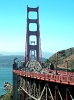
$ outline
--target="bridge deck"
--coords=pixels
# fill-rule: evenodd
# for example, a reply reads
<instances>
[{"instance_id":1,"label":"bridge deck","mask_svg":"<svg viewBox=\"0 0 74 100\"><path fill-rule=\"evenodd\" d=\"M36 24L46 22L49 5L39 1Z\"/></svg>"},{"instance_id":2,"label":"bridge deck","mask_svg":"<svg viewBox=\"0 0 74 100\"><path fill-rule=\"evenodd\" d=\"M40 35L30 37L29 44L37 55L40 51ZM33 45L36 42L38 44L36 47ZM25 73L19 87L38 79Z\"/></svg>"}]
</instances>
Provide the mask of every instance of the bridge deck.
<instances>
[{"instance_id":1,"label":"bridge deck","mask_svg":"<svg viewBox=\"0 0 74 100\"><path fill-rule=\"evenodd\" d=\"M14 73L21 76L26 77L37 79L46 81L60 83L61 84L65 84L74 85L74 73L68 72L69 73L66 72L58 71L58 75L56 75L53 73L45 73L45 74L37 72L36 73L34 72L29 72L17 70L13 70ZM55 72L54 70L53 72Z\"/></svg>"}]
</instances>

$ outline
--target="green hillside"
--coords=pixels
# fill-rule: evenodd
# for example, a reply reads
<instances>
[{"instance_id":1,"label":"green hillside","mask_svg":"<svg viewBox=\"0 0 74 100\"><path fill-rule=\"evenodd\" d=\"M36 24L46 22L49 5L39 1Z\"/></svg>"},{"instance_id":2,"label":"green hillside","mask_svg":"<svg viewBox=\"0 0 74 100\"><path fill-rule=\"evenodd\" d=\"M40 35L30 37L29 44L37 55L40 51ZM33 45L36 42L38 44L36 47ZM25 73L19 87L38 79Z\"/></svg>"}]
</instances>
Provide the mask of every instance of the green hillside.
<instances>
[{"instance_id":1,"label":"green hillside","mask_svg":"<svg viewBox=\"0 0 74 100\"><path fill-rule=\"evenodd\" d=\"M13 55L9 56L0 56L0 67L6 67L4 66L8 67L12 67L13 63L13 59L16 57L17 57L19 61L23 61L24 60L24 56L18 55ZM43 63L46 59L47 58L42 58Z\"/></svg>"},{"instance_id":2,"label":"green hillside","mask_svg":"<svg viewBox=\"0 0 74 100\"><path fill-rule=\"evenodd\" d=\"M74 69L74 47L72 48L68 48L70 49L62 50L65 52L62 54L58 54L58 68L61 68L66 69L67 64L66 64L65 60L67 60L68 64L68 68L69 70ZM50 62L54 64L55 67L56 61L56 52L55 54L50 57L50 58L46 60L44 64L46 64L44 65L48 67L50 63Z\"/></svg>"},{"instance_id":3,"label":"green hillside","mask_svg":"<svg viewBox=\"0 0 74 100\"><path fill-rule=\"evenodd\" d=\"M8 67L12 67L13 63L13 60L16 56L19 60L20 61L24 60L24 56L20 56L16 55L18 56L14 55L10 55L12 56L0 56L0 67L6 67L4 66Z\"/></svg>"},{"instance_id":4,"label":"green hillside","mask_svg":"<svg viewBox=\"0 0 74 100\"><path fill-rule=\"evenodd\" d=\"M13 94L12 89L11 91L1 97L0 96L0 100L13 100Z\"/></svg>"}]
</instances>

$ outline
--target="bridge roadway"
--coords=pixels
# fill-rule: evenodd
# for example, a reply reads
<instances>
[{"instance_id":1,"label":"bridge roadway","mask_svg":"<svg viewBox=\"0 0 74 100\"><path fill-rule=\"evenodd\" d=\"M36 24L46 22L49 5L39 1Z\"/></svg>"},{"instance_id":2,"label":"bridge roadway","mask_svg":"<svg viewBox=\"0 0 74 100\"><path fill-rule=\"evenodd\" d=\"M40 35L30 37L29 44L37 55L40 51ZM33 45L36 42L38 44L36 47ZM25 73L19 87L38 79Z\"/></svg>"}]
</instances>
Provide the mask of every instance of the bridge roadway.
<instances>
[{"instance_id":1,"label":"bridge roadway","mask_svg":"<svg viewBox=\"0 0 74 100\"><path fill-rule=\"evenodd\" d=\"M54 71L52 70L51 69L51 73L42 73L36 72L37 73L33 72L29 72L20 70L13 70L14 73L20 76L32 78L40 80L42 80L46 81L59 83L64 84L74 85L74 73L72 72L70 72L58 71L58 75L55 74L55 69ZM50 72L50 70L48 71Z\"/></svg>"},{"instance_id":2,"label":"bridge roadway","mask_svg":"<svg viewBox=\"0 0 74 100\"><path fill-rule=\"evenodd\" d=\"M13 70L13 100L74 100L74 73L68 72L58 71L58 73L57 75L55 74L57 70L55 72L55 70L43 69L40 63L39 65L39 62L41 62L42 55L41 46L40 29L39 24L39 7L33 8L31 8L27 6L27 24L26 37L25 54L25 63L23 63L23 68L22 66L19 70L20 65L18 68L17 64L18 65L15 61L17 58L14 59ZM37 26L37 30L35 31L31 30L30 32L29 28L29 24L31 23L35 23ZM29 12L36 12L37 14L37 19L30 19L29 16ZM33 36L31 35L35 35L37 39L37 41L36 46L34 43L33 45L29 43L31 42L35 43L35 41L30 41L30 36ZM61 52L57 52L56 57L56 66L57 64L58 58L58 54L62 53ZM31 58L33 57L38 61L31 61L30 57ZM36 51L36 55L35 52L34 53L34 54L33 53L29 51ZM57 69L57 67L55 68Z\"/></svg>"},{"instance_id":3,"label":"bridge roadway","mask_svg":"<svg viewBox=\"0 0 74 100\"><path fill-rule=\"evenodd\" d=\"M58 75L57 73L56 75L56 70L50 70L47 68L42 68L42 67L38 61L34 60L35 61L31 60L29 61L24 65L20 68L18 68L20 67L15 65L19 65L15 63L15 62L14 60L13 73L13 96L14 94L13 100L74 100L74 91L73 93L74 89L74 72L69 72L61 71L57 70Z\"/></svg>"},{"instance_id":4,"label":"bridge roadway","mask_svg":"<svg viewBox=\"0 0 74 100\"><path fill-rule=\"evenodd\" d=\"M56 75L56 70L51 70L48 68L42 68L42 66L38 63L40 62L34 61L30 61L29 63L28 61L25 67L23 65L21 68L17 67L16 68L14 63L13 74L13 87L14 99L12 100L74 100L73 97L74 99L74 91L73 93L74 87L74 72L69 72L61 71L57 70L58 75L57 73Z\"/></svg>"}]
</instances>

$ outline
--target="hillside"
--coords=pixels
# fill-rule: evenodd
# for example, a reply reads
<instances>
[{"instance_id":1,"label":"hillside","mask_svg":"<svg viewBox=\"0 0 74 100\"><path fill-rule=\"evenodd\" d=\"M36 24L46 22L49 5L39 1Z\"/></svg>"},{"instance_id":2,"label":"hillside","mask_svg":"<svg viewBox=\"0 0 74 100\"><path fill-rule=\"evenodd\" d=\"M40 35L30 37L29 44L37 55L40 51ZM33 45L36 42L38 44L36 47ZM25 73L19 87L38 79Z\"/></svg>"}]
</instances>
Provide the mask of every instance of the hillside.
<instances>
[{"instance_id":1,"label":"hillside","mask_svg":"<svg viewBox=\"0 0 74 100\"><path fill-rule=\"evenodd\" d=\"M61 68L66 69L67 63L64 61L67 60L68 62L68 68L69 70L74 69L74 47L72 48L71 48L64 50L64 54L59 54L58 57L58 66L57 64L58 68ZM56 52L55 54L50 57L50 58L46 60L44 64L46 65L44 66L49 66L49 64L51 61L54 65L55 67L56 61Z\"/></svg>"},{"instance_id":2,"label":"hillside","mask_svg":"<svg viewBox=\"0 0 74 100\"><path fill-rule=\"evenodd\" d=\"M0 96L0 100L13 100L12 95L13 97L13 94L12 89L11 91L1 97Z\"/></svg>"},{"instance_id":3,"label":"hillside","mask_svg":"<svg viewBox=\"0 0 74 100\"><path fill-rule=\"evenodd\" d=\"M24 60L24 56L18 55L12 55L10 56L0 56L0 67L12 67L13 63L13 59L16 57L17 57L19 61L23 61ZM43 63L46 59L47 58L42 58Z\"/></svg>"},{"instance_id":4,"label":"hillside","mask_svg":"<svg viewBox=\"0 0 74 100\"><path fill-rule=\"evenodd\" d=\"M0 67L6 67L4 66L8 67L12 67L13 63L13 59L16 57L20 60L18 61L24 60L24 56L17 56L19 55L15 56L17 55L14 55L10 56L0 56Z\"/></svg>"},{"instance_id":5,"label":"hillside","mask_svg":"<svg viewBox=\"0 0 74 100\"><path fill-rule=\"evenodd\" d=\"M0 51L0 56L12 56L10 55L15 56L13 55L19 56L17 55L21 56L24 56L25 53L23 52L12 52ZM42 58L48 58L54 54L50 52L43 52L42 50Z\"/></svg>"},{"instance_id":6,"label":"hillside","mask_svg":"<svg viewBox=\"0 0 74 100\"><path fill-rule=\"evenodd\" d=\"M1 53L0 56L3 56Z\"/></svg>"}]
</instances>

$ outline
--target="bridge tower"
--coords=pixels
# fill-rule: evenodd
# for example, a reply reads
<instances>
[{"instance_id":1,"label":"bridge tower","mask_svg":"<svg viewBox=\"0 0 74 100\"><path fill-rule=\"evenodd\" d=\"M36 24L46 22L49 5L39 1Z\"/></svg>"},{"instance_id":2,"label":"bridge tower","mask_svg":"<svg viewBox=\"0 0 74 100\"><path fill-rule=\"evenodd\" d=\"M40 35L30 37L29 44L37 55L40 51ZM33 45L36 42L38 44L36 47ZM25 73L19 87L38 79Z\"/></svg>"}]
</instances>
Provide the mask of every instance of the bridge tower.
<instances>
[{"instance_id":1,"label":"bridge tower","mask_svg":"<svg viewBox=\"0 0 74 100\"><path fill-rule=\"evenodd\" d=\"M39 25L39 7L33 8L31 8L27 6L27 23L26 36L26 42L25 53L26 61L30 61L32 58L33 56L33 58L41 63L41 57L42 59L41 54L41 45L40 40L41 42L40 38L40 34ZM35 31L30 31L29 28L29 24L31 23L35 23L37 26L37 30ZM37 19L29 19L29 12L37 12ZM35 42L36 41L30 41L30 36L36 36L37 40L36 38L37 41L36 42L38 44L35 45L34 43L33 45L31 44ZM32 50L34 53L35 54L32 54Z\"/></svg>"}]
</instances>

